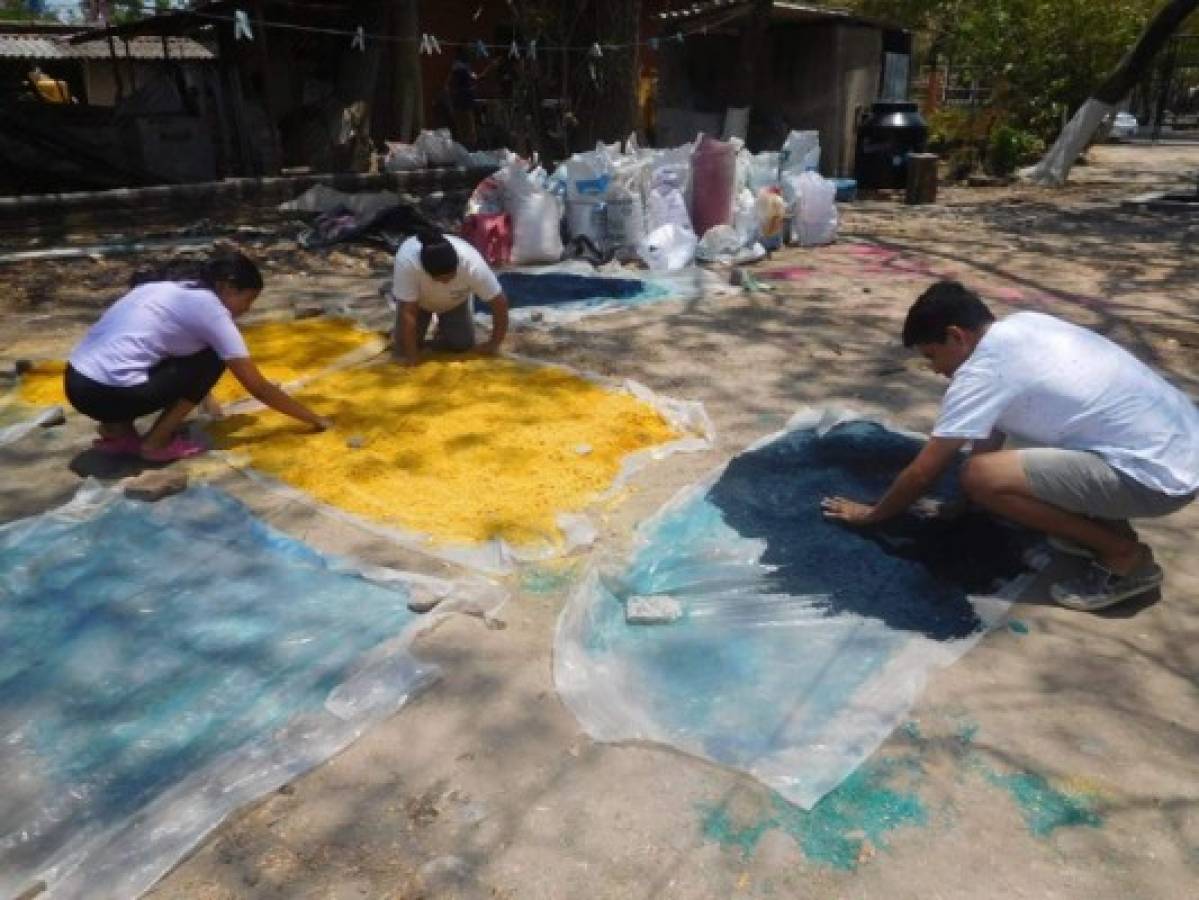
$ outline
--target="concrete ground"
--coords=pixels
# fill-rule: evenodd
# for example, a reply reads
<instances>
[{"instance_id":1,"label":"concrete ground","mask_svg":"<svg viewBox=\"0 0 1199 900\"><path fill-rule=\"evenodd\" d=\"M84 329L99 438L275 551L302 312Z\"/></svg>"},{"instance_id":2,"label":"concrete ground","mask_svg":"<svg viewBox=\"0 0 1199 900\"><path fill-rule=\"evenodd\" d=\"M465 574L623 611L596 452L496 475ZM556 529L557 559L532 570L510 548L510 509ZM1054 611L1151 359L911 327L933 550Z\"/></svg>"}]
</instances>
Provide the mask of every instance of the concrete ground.
<instances>
[{"instance_id":1,"label":"concrete ground","mask_svg":"<svg viewBox=\"0 0 1199 900\"><path fill-rule=\"evenodd\" d=\"M1042 579L1010 621L955 665L934 675L910 717L859 772L808 814L788 806L751 778L656 746L594 744L556 697L551 677L552 635L563 600L588 558L529 568L511 580L515 596L495 622L453 617L419 641L418 653L442 667L441 681L333 760L230 818L148 894L155 898L342 898L941 897L1184 898L1196 896L1199 873L1199 567L1194 555L1199 506L1140 527L1168 574L1160 595L1089 616L1048 604ZM901 348L897 333L910 301L935 277L951 274L978 288L1000 313L1037 308L1101 330L1199 397L1199 291L1193 247L1199 220L1122 208L1120 200L1199 169L1199 147L1121 145L1098 148L1062 192L1025 188L949 189L936 206L912 209L886 198L845 206L841 242L828 248L786 251L754 271L787 270L769 291L686 303L671 302L515 337L514 350L595 371L633 377L663 393L704 402L720 433L713 450L643 471L627 501L607 513L593 559L614 559L627 545L631 529L681 487L783 423L800 404L848 403L914 429L930 427L944 384ZM38 433L1 453L0 520L35 512L65 497L92 463L77 456L87 428L74 420L64 428ZM376 562L405 563L396 548L258 492L237 476L206 469L273 522L324 549L355 552ZM86 296L68 302L16 307L3 317L4 347L49 350L68 345L90 314ZM371 310L383 266L366 275L327 272L271 280L264 307L284 309L299 298Z\"/></svg>"}]
</instances>

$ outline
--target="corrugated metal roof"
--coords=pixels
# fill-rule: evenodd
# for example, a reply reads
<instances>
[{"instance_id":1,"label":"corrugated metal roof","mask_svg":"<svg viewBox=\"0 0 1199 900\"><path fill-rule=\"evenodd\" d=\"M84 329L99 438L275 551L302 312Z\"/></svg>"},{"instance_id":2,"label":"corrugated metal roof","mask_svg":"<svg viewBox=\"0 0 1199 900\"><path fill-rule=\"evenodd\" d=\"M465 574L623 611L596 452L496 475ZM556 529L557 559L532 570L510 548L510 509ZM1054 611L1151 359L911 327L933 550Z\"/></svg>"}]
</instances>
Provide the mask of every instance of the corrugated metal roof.
<instances>
[{"instance_id":1,"label":"corrugated metal roof","mask_svg":"<svg viewBox=\"0 0 1199 900\"><path fill-rule=\"evenodd\" d=\"M68 42L69 35L59 36L5 33L0 30L0 58L39 60L67 60L108 59L111 54L108 42L103 39L74 45ZM128 40L114 39L116 53L119 58L131 57L136 60L162 60L164 56L162 39L154 37L138 37ZM197 41L187 38L167 38L169 58L189 60L212 60L216 55Z\"/></svg>"},{"instance_id":2,"label":"corrugated metal roof","mask_svg":"<svg viewBox=\"0 0 1199 900\"><path fill-rule=\"evenodd\" d=\"M845 8L818 5L788 0L774 0L771 11L771 19L775 21L810 22L837 20L853 24L869 25L880 28L892 28L881 21L857 15ZM751 4L745 0L708 0L683 7L669 9L655 14L660 23L687 26L702 20L717 18L721 21L730 21L748 15L751 10Z\"/></svg>"}]
</instances>

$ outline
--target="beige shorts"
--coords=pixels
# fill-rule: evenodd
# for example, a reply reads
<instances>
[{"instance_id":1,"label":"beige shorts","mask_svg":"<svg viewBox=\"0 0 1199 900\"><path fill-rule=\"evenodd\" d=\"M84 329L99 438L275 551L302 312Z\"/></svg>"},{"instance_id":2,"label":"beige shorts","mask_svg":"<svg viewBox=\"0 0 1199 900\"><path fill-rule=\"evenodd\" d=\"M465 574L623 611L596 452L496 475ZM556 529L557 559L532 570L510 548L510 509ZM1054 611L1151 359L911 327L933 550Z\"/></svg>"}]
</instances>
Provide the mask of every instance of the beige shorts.
<instances>
[{"instance_id":1,"label":"beige shorts","mask_svg":"<svg viewBox=\"0 0 1199 900\"><path fill-rule=\"evenodd\" d=\"M1117 520L1166 516L1181 509L1195 499L1195 494L1179 496L1166 494L1152 489L1117 471L1097 454L1091 452L1050 448L1028 448L1017 451L1026 477L1034 495L1045 502L1073 513L1099 518Z\"/></svg>"}]
</instances>

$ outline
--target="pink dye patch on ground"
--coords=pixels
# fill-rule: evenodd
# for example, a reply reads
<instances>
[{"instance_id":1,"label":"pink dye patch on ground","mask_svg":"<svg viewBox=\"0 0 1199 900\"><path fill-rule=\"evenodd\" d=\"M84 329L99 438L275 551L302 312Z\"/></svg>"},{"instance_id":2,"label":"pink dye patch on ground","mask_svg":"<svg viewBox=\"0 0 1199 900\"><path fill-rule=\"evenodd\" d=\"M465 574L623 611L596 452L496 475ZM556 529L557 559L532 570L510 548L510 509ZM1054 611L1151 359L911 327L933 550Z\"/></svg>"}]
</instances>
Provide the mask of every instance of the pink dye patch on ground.
<instances>
[{"instance_id":1,"label":"pink dye patch on ground","mask_svg":"<svg viewBox=\"0 0 1199 900\"><path fill-rule=\"evenodd\" d=\"M761 273L761 277L768 280L789 282L802 281L816 274L817 269L808 267L791 267L768 271Z\"/></svg>"},{"instance_id":2,"label":"pink dye patch on ground","mask_svg":"<svg viewBox=\"0 0 1199 900\"><path fill-rule=\"evenodd\" d=\"M1014 288L1005 288L1001 287L989 291L989 294L996 299L1011 302L1018 302L1030 299L1022 290Z\"/></svg>"}]
</instances>

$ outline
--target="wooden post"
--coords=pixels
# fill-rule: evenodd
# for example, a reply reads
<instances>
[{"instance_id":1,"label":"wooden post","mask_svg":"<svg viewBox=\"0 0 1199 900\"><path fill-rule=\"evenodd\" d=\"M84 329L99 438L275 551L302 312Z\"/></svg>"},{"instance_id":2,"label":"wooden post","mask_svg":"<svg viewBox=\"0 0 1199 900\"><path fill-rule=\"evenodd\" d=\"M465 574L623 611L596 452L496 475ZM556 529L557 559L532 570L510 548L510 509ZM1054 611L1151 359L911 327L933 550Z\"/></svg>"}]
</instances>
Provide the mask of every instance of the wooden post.
<instances>
[{"instance_id":1,"label":"wooden post","mask_svg":"<svg viewBox=\"0 0 1199 900\"><path fill-rule=\"evenodd\" d=\"M107 37L116 85L118 102L123 99L125 95L122 76L120 72L119 61L113 36L110 32Z\"/></svg>"},{"instance_id":2,"label":"wooden post","mask_svg":"<svg viewBox=\"0 0 1199 900\"><path fill-rule=\"evenodd\" d=\"M938 180L937 164L939 156L929 153L914 153L909 155L908 164L906 202L909 206L936 203Z\"/></svg>"},{"instance_id":3,"label":"wooden post","mask_svg":"<svg viewBox=\"0 0 1199 900\"><path fill-rule=\"evenodd\" d=\"M135 69L135 64L131 53L130 42L133 36L127 35L123 40L127 65L131 88L131 92L136 92L137 88L137 81Z\"/></svg>"}]
</instances>

